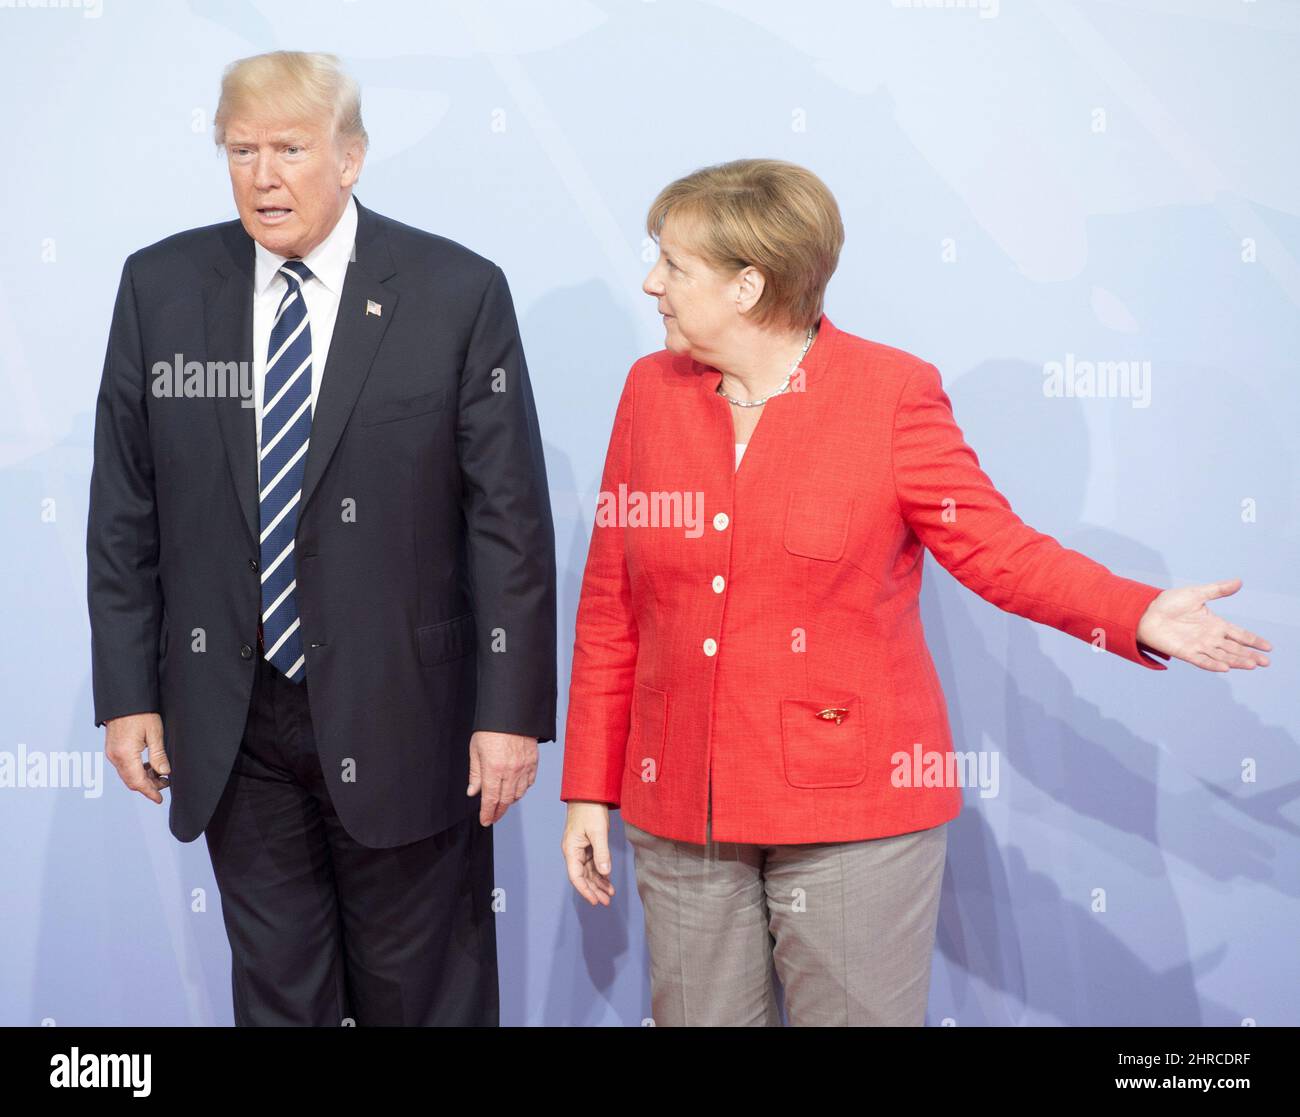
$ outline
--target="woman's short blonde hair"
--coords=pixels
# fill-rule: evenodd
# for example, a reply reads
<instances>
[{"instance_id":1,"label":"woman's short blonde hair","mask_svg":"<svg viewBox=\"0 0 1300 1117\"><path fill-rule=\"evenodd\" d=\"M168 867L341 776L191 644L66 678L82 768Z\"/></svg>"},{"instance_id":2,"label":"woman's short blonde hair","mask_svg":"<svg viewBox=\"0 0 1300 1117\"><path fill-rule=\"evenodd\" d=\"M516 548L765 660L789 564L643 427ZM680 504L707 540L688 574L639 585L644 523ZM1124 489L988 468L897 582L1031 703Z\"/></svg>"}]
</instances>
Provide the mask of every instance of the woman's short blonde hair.
<instances>
[{"instance_id":1,"label":"woman's short blonde hair","mask_svg":"<svg viewBox=\"0 0 1300 1117\"><path fill-rule=\"evenodd\" d=\"M306 121L326 116L332 119L335 138L339 140L359 140L363 148L368 147L368 136L362 123L359 85L343 69L337 56L325 53L286 51L275 51L238 60L227 66L223 74L219 101L214 120L214 138L218 146L224 146L226 125L238 117L257 119L268 115Z\"/></svg>"},{"instance_id":2,"label":"woman's short blonde hair","mask_svg":"<svg viewBox=\"0 0 1300 1117\"><path fill-rule=\"evenodd\" d=\"M686 241L684 246L720 270L739 270L751 265L764 275L765 287L751 314L755 323L805 330L821 317L825 289L837 265L845 234L836 200L822 180L803 167L776 159L744 159L701 168L665 187L653 201L647 217L646 229L656 241L670 212L674 215L674 228Z\"/></svg>"}]
</instances>

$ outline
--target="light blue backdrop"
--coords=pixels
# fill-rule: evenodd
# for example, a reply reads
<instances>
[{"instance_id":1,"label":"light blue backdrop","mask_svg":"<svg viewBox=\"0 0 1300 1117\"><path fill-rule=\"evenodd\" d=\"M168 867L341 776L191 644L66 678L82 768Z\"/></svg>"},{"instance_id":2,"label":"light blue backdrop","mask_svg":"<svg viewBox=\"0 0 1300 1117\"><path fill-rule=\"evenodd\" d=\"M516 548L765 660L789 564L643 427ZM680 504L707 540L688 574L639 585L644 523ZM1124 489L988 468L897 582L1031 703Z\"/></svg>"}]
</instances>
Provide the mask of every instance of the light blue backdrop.
<instances>
[{"instance_id":1,"label":"light blue backdrop","mask_svg":"<svg viewBox=\"0 0 1300 1117\"><path fill-rule=\"evenodd\" d=\"M459 240L503 265L514 291L543 425L557 534L563 700L576 601L613 405L632 360L663 345L654 305L639 289L652 256L641 226L646 205L665 182L703 164L754 154L788 158L815 169L839 197L848 237L827 310L839 327L916 353L941 368L967 439L1022 518L1125 575L1165 586L1241 576L1246 587L1220 611L1274 641L1274 666L1223 677L1180 664L1153 673L994 609L929 560L922 610L960 748L987 750L1001 761L998 795L971 792L951 834L928 1020L933 1024L1298 1024L1297 652L1300 180L1300 8L1277 0L1006 1L927 11L921 3L647 2L127 2L49 6L0 0L5 147L0 270L0 499L3 503L0 761L67 751L102 756L102 731L92 728L83 548L94 406L115 287L125 255L172 232L236 216L209 124L224 63L271 48L335 50L361 82L371 149L357 195L379 212ZM0 1024L229 1023L229 956L204 842L175 843L162 809L124 791L110 768L95 788L0 788ZM497 832L503 1023L638 1025L650 1013L647 964L629 849L616 831L614 908L591 910L570 892L560 863L560 744L546 744L538 783ZM1044 367L1069 361L1149 361L1151 398L1045 398Z\"/></svg>"}]
</instances>

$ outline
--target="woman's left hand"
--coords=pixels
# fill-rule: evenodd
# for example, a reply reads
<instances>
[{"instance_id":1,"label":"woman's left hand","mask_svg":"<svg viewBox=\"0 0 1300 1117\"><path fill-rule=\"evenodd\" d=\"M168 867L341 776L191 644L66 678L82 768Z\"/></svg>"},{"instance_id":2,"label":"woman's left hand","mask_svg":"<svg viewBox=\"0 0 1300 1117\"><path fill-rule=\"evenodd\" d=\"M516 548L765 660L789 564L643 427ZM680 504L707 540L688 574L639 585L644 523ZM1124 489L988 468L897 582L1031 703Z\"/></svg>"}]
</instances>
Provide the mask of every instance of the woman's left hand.
<instances>
[{"instance_id":1,"label":"woman's left hand","mask_svg":"<svg viewBox=\"0 0 1300 1117\"><path fill-rule=\"evenodd\" d=\"M1271 651L1271 644L1263 638L1217 616L1205 606L1208 600L1231 595L1242 587L1240 578L1227 581L1165 590L1151 602L1140 621L1136 633L1138 642L1168 656L1172 656L1206 670L1221 672L1235 668L1248 669L1269 664L1269 659L1260 651Z\"/></svg>"}]
</instances>

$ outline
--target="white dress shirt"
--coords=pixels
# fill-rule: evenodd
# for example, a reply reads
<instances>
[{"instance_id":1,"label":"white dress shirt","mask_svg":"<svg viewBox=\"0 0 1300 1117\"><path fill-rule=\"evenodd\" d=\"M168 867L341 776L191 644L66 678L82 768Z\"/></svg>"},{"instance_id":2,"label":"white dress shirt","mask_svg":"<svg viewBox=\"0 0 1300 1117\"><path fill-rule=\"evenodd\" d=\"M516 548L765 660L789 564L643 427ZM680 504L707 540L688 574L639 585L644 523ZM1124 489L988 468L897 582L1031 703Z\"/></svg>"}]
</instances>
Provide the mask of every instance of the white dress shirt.
<instances>
[{"instance_id":1,"label":"white dress shirt","mask_svg":"<svg viewBox=\"0 0 1300 1117\"><path fill-rule=\"evenodd\" d=\"M744 453L747 443L735 442L736 464L735 468L738 468Z\"/></svg>"},{"instance_id":2,"label":"white dress shirt","mask_svg":"<svg viewBox=\"0 0 1300 1117\"><path fill-rule=\"evenodd\" d=\"M345 210L327 237L302 260L314 275L303 285L303 296L307 310L312 349L310 396L311 410L314 414L347 267L354 254L357 215L355 202L350 196ZM286 259L256 243L253 328L253 372L260 486L260 455L264 389L271 330L280 304L290 280L278 271Z\"/></svg>"}]
</instances>

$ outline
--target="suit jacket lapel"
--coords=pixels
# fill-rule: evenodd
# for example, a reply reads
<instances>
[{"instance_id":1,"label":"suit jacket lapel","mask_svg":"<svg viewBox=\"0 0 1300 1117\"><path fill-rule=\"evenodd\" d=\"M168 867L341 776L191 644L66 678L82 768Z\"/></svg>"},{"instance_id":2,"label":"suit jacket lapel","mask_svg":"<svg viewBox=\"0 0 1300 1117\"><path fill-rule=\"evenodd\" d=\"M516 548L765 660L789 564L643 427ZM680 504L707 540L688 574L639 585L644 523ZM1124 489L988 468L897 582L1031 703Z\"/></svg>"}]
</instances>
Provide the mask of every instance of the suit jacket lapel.
<instances>
[{"instance_id":1,"label":"suit jacket lapel","mask_svg":"<svg viewBox=\"0 0 1300 1117\"><path fill-rule=\"evenodd\" d=\"M250 362L252 355L252 318L254 271L254 249L252 240L237 220L222 226L220 235L222 248L214 265L218 274L204 292L206 342L205 353L208 360ZM252 539L256 541L260 537L258 503L256 449L256 419L253 405L243 406L239 397L216 397L210 400L216 411L231 477Z\"/></svg>"},{"instance_id":2,"label":"suit jacket lapel","mask_svg":"<svg viewBox=\"0 0 1300 1117\"><path fill-rule=\"evenodd\" d=\"M383 285L395 272L387 242L377 216L357 202L358 219L354 256L347 270L313 416L299 509L299 520L336 448L398 302L397 292ZM204 292L207 359L251 361L255 244L237 220L221 227L221 250L215 263L217 275ZM239 397L213 398L231 476L252 540L261 538L257 478L256 418L252 406L242 406ZM378 314L368 312L371 302L381 308Z\"/></svg>"},{"instance_id":3,"label":"suit jacket lapel","mask_svg":"<svg viewBox=\"0 0 1300 1117\"><path fill-rule=\"evenodd\" d=\"M299 522L336 448L398 302L397 292L383 285L395 272L384 232L376 215L357 202L358 219L354 258L349 264L340 298L336 320L313 416L299 508ZM370 302L379 307L379 313L370 313Z\"/></svg>"}]
</instances>

